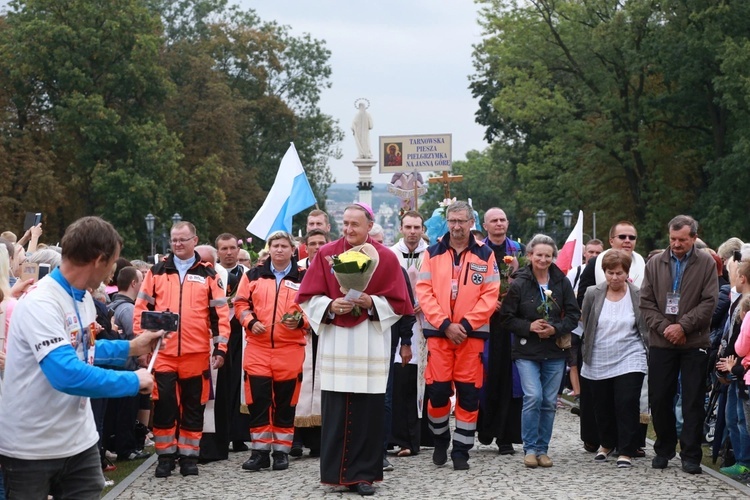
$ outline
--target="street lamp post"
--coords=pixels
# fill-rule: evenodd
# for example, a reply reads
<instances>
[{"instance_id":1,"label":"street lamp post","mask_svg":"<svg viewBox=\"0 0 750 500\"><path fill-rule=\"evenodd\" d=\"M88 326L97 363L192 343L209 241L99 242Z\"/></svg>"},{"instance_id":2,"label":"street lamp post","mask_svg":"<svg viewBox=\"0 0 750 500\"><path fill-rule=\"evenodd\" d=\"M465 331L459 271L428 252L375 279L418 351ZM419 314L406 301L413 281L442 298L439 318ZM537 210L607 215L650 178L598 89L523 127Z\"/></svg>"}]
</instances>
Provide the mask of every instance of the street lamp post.
<instances>
[{"instance_id":1,"label":"street lamp post","mask_svg":"<svg viewBox=\"0 0 750 500\"><path fill-rule=\"evenodd\" d=\"M547 220L547 215L545 211L540 209L536 214L537 224L540 231L544 233ZM571 229L572 223L573 213L567 208L562 214L562 220L565 231ZM558 221L553 219L552 226L551 235L556 244L558 244Z\"/></svg>"},{"instance_id":2,"label":"street lamp post","mask_svg":"<svg viewBox=\"0 0 750 500\"><path fill-rule=\"evenodd\" d=\"M547 215L544 211L540 209L537 213L536 215L538 227L543 232L546 224L546 219Z\"/></svg>"},{"instance_id":3,"label":"street lamp post","mask_svg":"<svg viewBox=\"0 0 750 500\"><path fill-rule=\"evenodd\" d=\"M156 218L153 214L149 213L145 218L146 226L150 240L151 256L155 255L155 239L154 235ZM168 232L165 224L161 223L161 233L160 237L162 244L162 254L167 254L168 236ZM176 212L171 217L172 224L174 225L182 221L182 216Z\"/></svg>"},{"instance_id":4,"label":"street lamp post","mask_svg":"<svg viewBox=\"0 0 750 500\"><path fill-rule=\"evenodd\" d=\"M147 230L150 240L150 251L151 251L150 255L154 255L155 248L154 245L154 232L155 216L149 212L145 218L146 226Z\"/></svg>"}]
</instances>

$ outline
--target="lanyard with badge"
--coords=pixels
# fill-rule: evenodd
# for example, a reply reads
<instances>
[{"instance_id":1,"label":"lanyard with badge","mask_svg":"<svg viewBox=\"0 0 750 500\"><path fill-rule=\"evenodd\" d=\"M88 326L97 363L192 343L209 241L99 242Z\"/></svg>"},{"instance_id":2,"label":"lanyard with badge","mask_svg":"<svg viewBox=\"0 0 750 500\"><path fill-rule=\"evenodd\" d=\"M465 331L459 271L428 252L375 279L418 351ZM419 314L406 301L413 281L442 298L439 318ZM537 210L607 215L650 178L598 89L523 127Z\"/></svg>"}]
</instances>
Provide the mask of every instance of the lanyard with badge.
<instances>
[{"instance_id":1,"label":"lanyard with badge","mask_svg":"<svg viewBox=\"0 0 750 500\"><path fill-rule=\"evenodd\" d=\"M454 257L452 265L453 270L452 274L451 285L451 309L453 309L455 305L455 301L457 300L458 291L460 275L462 270L465 250L460 256L456 256L460 258L458 266L455 262L456 258Z\"/></svg>"},{"instance_id":2,"label":"lanyard with badge","mask_svg":"<svg viewBox=\"0 0 750 500\"><path fill-rule=\"evenodd\" d=\"M679 293L683 272L684 274L684 266L679 259L676 259L675 270L675 275L673 281L672 293L667 293L665 313L669 315L677 315L679 312L680 293Z\"/></svg>"}]
</instances>

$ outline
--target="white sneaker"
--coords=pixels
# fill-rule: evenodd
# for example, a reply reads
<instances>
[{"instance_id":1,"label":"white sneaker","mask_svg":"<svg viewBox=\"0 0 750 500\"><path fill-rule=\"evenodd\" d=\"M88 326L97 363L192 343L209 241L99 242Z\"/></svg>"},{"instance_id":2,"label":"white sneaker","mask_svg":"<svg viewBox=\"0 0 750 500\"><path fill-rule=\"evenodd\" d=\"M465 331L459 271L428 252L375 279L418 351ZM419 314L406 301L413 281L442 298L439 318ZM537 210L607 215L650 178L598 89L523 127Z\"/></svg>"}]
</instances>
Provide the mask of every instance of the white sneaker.
<instances>
[{"instance_id":1,"label":"white sneaker","mask_svg":"<svg viewBox=\"0 0 750 500\"><path fill-rule=\"evenodd\" d=\"M147 437L146 436L144 443L144 447L149 446L154 446L155 444L153 440Z\"/></svg>"},{"instance_id":2,"label":"white sneaker","mask_svg":"<svg viewBox=\"0 0 750 500\"><path fill-rule=\"evenodd\" d=\"M112 452L108 450L105 450L105 457L110 460L114 461L117 460L117 454Z\"/></svg>"}]
</instances>

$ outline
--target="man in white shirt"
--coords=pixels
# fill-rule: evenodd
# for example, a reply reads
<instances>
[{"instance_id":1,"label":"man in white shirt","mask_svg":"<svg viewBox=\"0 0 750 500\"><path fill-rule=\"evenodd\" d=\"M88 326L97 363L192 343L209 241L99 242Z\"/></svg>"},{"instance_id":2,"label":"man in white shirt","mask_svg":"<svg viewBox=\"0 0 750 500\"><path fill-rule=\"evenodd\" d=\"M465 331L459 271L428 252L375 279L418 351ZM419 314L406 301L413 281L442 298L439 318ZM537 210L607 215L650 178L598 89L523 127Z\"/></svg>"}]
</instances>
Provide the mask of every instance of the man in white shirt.
<instances>
[{"instance_id":1,"label":"man in white shirt","mask_svg":"<svg viewBox=\"0 0 750 500\"><path fill-rule=\"evenodd\" d=\"M0 462L4 468L6 492L9 498L46 498L49 493L57 498L99 499L104 485L98 446L98 437L89 398L134 396L140 392L151 393L154 381L148 370L118 371L97 368L94 364L123 365L128 357L150 352L152 343L164 332L147 332L132 341L95 341L96 312L92 297L86 290L97 288L111 271L122 247L122 240L112 225L97 217L83 217L68 227L62 240L62 265L32 287L16 306L9 334L3 398L0 402L0 419L4 427L0 437Z\"/></svg>"}]
</instances>

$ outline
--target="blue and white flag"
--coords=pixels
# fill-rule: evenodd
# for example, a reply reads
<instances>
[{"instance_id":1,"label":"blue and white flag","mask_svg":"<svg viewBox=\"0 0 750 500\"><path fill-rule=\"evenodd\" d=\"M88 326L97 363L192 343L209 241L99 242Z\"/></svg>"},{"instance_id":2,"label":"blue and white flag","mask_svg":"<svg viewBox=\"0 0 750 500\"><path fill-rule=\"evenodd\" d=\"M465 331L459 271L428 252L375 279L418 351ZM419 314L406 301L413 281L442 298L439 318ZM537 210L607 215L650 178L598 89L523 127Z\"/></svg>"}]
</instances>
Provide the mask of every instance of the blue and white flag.
<instances>
[{"instance_id":1,"label":"blue and white flag","mask_svg":"<svg viewBox=\"0 0 750 500\"><path fill-rule=\"evenodd\" d=\"M260 209L247 227L249 232L264 240L275 231L283 230L292 233L292 217L315 204L316 200L293 142L289 147L282 160L273 185Z\"/></svg>"}]
</instances>

